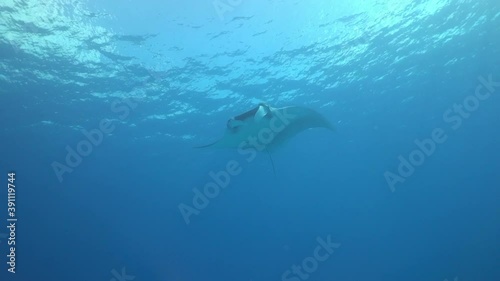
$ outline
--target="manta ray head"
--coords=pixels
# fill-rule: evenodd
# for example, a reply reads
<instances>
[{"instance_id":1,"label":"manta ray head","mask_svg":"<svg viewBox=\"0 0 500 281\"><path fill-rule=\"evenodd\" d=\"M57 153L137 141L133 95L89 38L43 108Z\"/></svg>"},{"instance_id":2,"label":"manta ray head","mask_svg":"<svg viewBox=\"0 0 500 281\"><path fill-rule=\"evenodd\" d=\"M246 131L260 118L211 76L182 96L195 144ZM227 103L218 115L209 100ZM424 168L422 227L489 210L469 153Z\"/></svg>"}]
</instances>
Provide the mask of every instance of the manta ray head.
<instances>
[{"instance_id":1,"label":"manta ray head","mask_svg":"<svg viewBox=\"0 0 500 281\"><path fill-rule=\"evenodd\" d=\"M257 107L244 113L237 116L233 117L228 120L226 125L228 130L232 133L237 133L241 127L250 122L259 122L263 118L268 118L268 119L272 118L272 108L268 105L264 103L260 103Z\"/></svg>"}]
</instances>

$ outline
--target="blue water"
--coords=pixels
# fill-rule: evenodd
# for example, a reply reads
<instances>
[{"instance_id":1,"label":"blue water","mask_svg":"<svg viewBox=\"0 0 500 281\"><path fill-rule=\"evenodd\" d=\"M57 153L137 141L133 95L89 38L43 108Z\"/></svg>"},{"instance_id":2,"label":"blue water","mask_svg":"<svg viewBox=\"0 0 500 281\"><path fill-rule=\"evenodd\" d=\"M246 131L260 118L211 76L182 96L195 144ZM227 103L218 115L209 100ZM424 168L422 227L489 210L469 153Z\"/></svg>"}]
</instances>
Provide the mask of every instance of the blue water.
<instances>
[{"instance_id":1,"label":"blue water","mask_svg":"<svg viewBox=\"0 0 500 281\"><path fill-rule=\"evenodd\" d=\"M500 4L497 0L279 1L120 1L4 0L0 2L0 280L101 281L207 281L394 280L459 281L500 280L500 175L499 171L500 141ZM276 107L295 105L309 107L321 113L338 128L335 133L322 129L306 130L272 153L276 174L265 151L250 162L236 150L192 149L218 139L224 132L227 119L255 107L261 101ZM16 273L8 272L7 172L16 172ZM228 163L237 163L240 172L215 196L193 204L196 193L215 180L209 173L224 173ZM179 206L188 206L196 212L187 216ZM327 239L336 246L323 248ZM208 205L194 210L195 204Z\"/></svg>"}]
</instances>

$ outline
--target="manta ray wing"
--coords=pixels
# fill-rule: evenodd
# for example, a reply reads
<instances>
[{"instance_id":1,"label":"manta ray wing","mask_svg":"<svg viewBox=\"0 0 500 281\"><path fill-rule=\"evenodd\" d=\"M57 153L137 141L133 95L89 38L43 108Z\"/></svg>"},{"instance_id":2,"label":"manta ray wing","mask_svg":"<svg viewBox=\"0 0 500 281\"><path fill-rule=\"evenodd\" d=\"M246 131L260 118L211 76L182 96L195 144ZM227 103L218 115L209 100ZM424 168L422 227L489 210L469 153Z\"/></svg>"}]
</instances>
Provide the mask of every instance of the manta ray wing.
<instances>
[{"instance_id":1,"label":"manta ray wing","mask_svg":"<svg viewBox=\"0 0 500 281\"><path fill-rule=\"evenodd\" d=\"M289 123L281 130L276 132L276 134L269 146L270 149L273 149L277 147L286 142L298 134L306 130L313 128L325 128L335 132L335 127L321 114L311 109L304 107L296 106L292 106L283 108L275 109L274 115L284 116ZM288 119L287 116L291 116Z\"/></svg>"}]
</instances>

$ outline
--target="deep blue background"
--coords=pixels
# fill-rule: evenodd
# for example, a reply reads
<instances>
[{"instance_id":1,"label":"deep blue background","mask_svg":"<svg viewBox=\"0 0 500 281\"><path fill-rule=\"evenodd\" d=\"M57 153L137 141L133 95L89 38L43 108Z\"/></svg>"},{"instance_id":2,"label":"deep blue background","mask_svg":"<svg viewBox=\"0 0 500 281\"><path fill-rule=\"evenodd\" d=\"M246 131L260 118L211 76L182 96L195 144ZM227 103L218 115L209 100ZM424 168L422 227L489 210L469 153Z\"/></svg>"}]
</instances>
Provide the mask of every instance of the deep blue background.
<instances>
[{"instance_id":1,"label":"deep blue background","mask_svg":"<svg viewBox=\"0 0 500 281\"><path fill-rule=\"evenodd\" d=\"M475 92L480 75L500 82L500 7L496 1L417 1L399 5L370 2L292 4L261 1L236 7L221 20L207 0L191 9L176 1L139 3L88 3L73 7L67 3L47 2L57 7L53 21L20 16L35 13L22 3L0 4L2 14L11 15L1 20L0 149L0 202L6 202L7 171L17 172L18 254L16 276L7 273L5 240L0 241L0 280L112 280L112 270L125 270L137 280L281 280L281 273L311 254L317 244L316 238L329 236L342 246L312 274L310 280L454 280L500 280L499 129L500 87L455 131L442 118L444 112ZM249 164L235 150L199 150L191 148L214 140L222 135L227 118L252 108L260 100L276 106L304 105L318 110L339 127L335 134L319 129L305 131L273 154L277 174L275 178L267 155L261 154ZM209 172L222 170L230 159L241 162L243 171L187 226L177 208L180 203L191 204L193 187L202 188L210 179ZM413 141L430 137L434 128L442 128L449 137L413 174L392 193L384 178L384 172L397 170L399 154L405 157L416 147ZM63 163L67 145L74 147L84 138L80 129L94 130L102 119L115 120L116 129L60 183L50 165L55 161ZM121 122L111 108L112 101L133 96L139 105ZM6 204L0 204L3 222L6 217ZM42 4L28 0L42 11Z\"/></svg>"}]
</instances>

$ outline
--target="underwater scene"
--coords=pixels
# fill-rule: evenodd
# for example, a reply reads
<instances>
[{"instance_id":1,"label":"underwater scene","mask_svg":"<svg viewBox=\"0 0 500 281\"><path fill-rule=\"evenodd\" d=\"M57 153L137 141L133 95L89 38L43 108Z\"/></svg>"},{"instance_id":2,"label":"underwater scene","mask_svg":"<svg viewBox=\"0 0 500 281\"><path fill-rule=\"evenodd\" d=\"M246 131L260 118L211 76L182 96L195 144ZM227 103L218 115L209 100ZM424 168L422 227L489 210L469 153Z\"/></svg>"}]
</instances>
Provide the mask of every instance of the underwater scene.
<instances>
[{"instance_id":1,"label":"underwater scene","mask_svg":"<svg viewBox=\"0 0 500 281\"><path fill-rule=\"evenodd\" d=\"M500 277L500 6L499 0L336 0L332 1L262 0L139 1L129 0L0 0L0 281L499 281Z\"/></svg>"}]
</instances>

